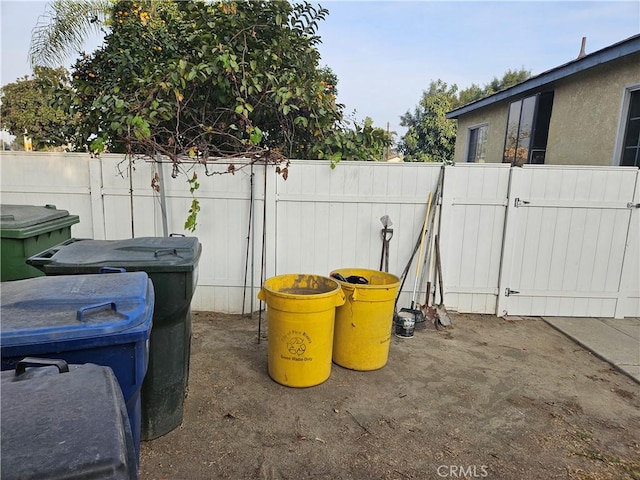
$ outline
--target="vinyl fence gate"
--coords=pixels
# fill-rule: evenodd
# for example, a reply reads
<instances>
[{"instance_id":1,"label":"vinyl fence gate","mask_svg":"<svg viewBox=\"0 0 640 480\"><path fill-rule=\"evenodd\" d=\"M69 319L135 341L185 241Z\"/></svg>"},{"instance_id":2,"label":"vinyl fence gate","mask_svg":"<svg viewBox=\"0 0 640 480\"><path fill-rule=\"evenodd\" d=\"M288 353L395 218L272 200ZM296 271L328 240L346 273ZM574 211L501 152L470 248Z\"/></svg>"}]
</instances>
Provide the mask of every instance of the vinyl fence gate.
<instances>
[{"instance_id":1,"label":"vinyl fence gate","mask_svg":"<svg viewBox=\"0 0 640 480\"><path fill-rule=\"evenodd\" d=\"M461 164L446 168L443 201L442 246L445 271L445 305L460 312L491 313L498 315L623 317L640 315L640 198L639 169L620 167L542 166L511 167L503 164Z\"/></svg>"}]
</instances>

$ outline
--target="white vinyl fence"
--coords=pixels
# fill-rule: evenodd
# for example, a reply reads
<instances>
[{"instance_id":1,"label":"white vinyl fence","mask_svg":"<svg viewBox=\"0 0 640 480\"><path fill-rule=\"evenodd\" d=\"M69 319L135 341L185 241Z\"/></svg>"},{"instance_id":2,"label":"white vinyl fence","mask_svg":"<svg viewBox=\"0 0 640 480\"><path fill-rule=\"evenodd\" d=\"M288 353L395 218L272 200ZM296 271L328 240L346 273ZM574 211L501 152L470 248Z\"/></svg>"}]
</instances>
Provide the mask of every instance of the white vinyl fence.
<instances>
[{"instance_id":1,"label":"white vinyl fence","mask_svg":"<svg viewBox=\"0 0 640 480\"><path fill-rule=\"evenodd\" d=\"M194 166L172 179L170 166L137 160L132 166L120 155L105 155L94 159L85 154L6 152L0 154L1 202L7 204L54 205L80 216L80 223L72 227L73 237L110 240L175 233L198 236L203 248L193 309L235 313L258 309L257 293L261 278L286 273L311 273L327 275L333 269L349 267L379 269L382 249L381 216L388 215L394 224L389 254L389 272L401 275L421 232L430 191L435 194L442 168L440 164L356 162L342 162L333 170L323 161L292 161L286 182L272 167L254 166L230 174L206 176L202 165ZM640 315L640 194L638 169L626 167L577 167L529 166L514 168L501 164L461 164L444 169L442 205L433 206L442 259L445 305L451 310L502 315L545 315L623 317ZM188 234L183 227L192 198L186 178L196 172L201 187L195 193L201 206L196 233ZM435 265L433 236L416 297L418 304L425 303L427 281L433 283ZM413 263L397 306L410 306L416 267ZM150 186L156 174L163 196ZM228 164L224 162L208 171L224 172ZM163 217L163 202L166 207L166 228ZM430 299L439 303L437 294Z\"/></svg>"},{"instance_id":2,"label":"white vinyl fence","mask_svg":"<svg viewBox=\"0 0 640 480\"><path fill-rule=\"evenodd\" d=\"M637 238L638 210L632 201L637 192L637 171L618 168L589 169L562 167L548 167L543 169L528 168L512 170L498 304L498 311L506 311L513 314L608 317L638 314L638 299L640 292L637 273L640 269ZM633 217L635 226L630 226Z\"/></svg>"}]
</instances>

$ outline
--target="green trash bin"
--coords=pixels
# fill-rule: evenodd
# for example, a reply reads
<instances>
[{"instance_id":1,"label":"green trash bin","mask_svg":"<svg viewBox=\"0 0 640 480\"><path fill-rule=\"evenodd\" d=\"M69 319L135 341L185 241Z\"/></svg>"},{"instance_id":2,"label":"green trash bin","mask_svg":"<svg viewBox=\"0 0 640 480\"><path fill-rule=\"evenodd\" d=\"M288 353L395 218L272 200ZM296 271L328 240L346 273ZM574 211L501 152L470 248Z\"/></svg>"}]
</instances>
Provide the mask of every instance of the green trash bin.
<instances>
[{"instance_id":1,"label":"green trash bin","mask_svg":"<svg viewBox=\"0 0 640 480\"><path fill-rule=\"evenodd\" d=\"M152 332L150 337L148 370L141 391L142 411L141 440L150 440L170 432L181 424L183 417L183 403L187 392L191 338L191 314L190 305L198 281L198 264L201 252L201 245L196 237L172 236L168 237L143 237L125 240L111 240L72 239L29 258L26 262L40 269L47 275L62 275L100 273L112 268L146 272L154 285L155 301Z\"/></svg>"},{"instance_id":2,"label":"green trash bin","mask_svg":"<svg viewBox=\"0 0 640 480\"><path fill-rule=\"evenodd\" d=\"M43 276L42 272L26 263L27 258L42 251L58 244L71 237L71 226L80 222L77 215L69 215L69 211L56 209L55 205L36 206L28 205L15 205L1 204L0 209L0 231L1 235L0 254L1 261L0 268L0 281L6 281L23 279Z\"/></svg>"}]
</instances>

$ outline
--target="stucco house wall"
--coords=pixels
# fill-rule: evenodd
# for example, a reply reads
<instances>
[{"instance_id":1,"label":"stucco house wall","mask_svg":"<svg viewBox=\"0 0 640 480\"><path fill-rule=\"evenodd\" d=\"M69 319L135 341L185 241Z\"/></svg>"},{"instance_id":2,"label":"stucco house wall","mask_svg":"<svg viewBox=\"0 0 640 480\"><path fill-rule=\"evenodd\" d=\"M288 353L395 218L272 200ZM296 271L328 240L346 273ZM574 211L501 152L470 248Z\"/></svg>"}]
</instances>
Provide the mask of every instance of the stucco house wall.
<instances>
[{"instance_id":1,"label":"stucco house wall","mask_svg":"<svg viewBox=\"0 0 640 480\"><path fill-rule=\"evenodd\" d=\"M555 93L547 146L546 164L617 165L620 159L612 159L619 126L624 89L629 86L640 84L640 54L629 56L615 62L597 67L567 79L555 86Z\"/></svg>"},{"instance_id":2,"label":"stucco house wall","mask_svg":"<svg viewBox=\"0 0 640 480\"><path fill-rule=\"evenodd\" d=\"M593 54L598 60L606 50L607 58L599 64L587 63L587 68L578 67L591 60L588 56L544 73L507 90L486 99L449 113L447 118L457 118L458 125L454 157L454 162L466 162L469 145L469 129L482 125L487 125L486 162L502 162L509 107L510 103L542 92L554 92L544 164L557 165L619 165L620 149L616 150L616 144L622 141L621 135L627 120L626 111L630 90L640 89L640 52L638 48L639 35L631 38ZM629 53L628 47L636 50Z\"/></svg>"},{"instance_id":3,"label":"stucco house wall","mask_svg":"<svg viewBox=\"0 0 640 480\"><path fill-rule=\"evenodd\" d=\"M486 163L502 162L506 127L507 123L508 103L504 103L490 106L480 110L473 112L458 119L457 131L454 158L454 162L466 162L466 157L468 149L468 145L469 129L485 124L488 126L487 130Z\"/></svg>"}]
</instances>

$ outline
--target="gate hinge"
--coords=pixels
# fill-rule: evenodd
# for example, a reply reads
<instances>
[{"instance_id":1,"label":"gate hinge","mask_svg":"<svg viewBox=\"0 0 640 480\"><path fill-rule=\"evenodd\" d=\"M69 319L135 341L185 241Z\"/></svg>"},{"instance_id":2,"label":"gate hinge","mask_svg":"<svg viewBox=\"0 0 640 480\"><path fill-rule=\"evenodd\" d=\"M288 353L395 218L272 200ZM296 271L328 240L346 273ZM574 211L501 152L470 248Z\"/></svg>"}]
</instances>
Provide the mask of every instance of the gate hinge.
<instances>
[{"instance_id":1,"label":"gate hinge","mask_svg":"<svg viewBox=\"0 0 640 480\"><path fill-rule=\"evenodd\" d=\"M523 205L527 205L531 202L524 200L522 200L518 197L516 197L514 201L514 207L519 207Z\"/></svg>"},{"instance_id":2,"label":"gate hinge","mask_svg":"<svg viewBox=\"0 0 640 480\"><path fill-rule=\"evenodd\" d=\"M627 203L627 205L628 210L629 209L640 208L640 203L637 203L635 204L631 202Z\"/></svg>"},{"instance_id":3,"label":"gate hinge","mask_svg":"<svg viewBox=\"0 0 640 480\"><path fill-rule=\"evenodd\" d=\"M507 297L514 294L518 294L520 293L519 291L511 290L510 288L506 288L505 291L505 296L507 296Z\"/></svg>"}]
</instances>

